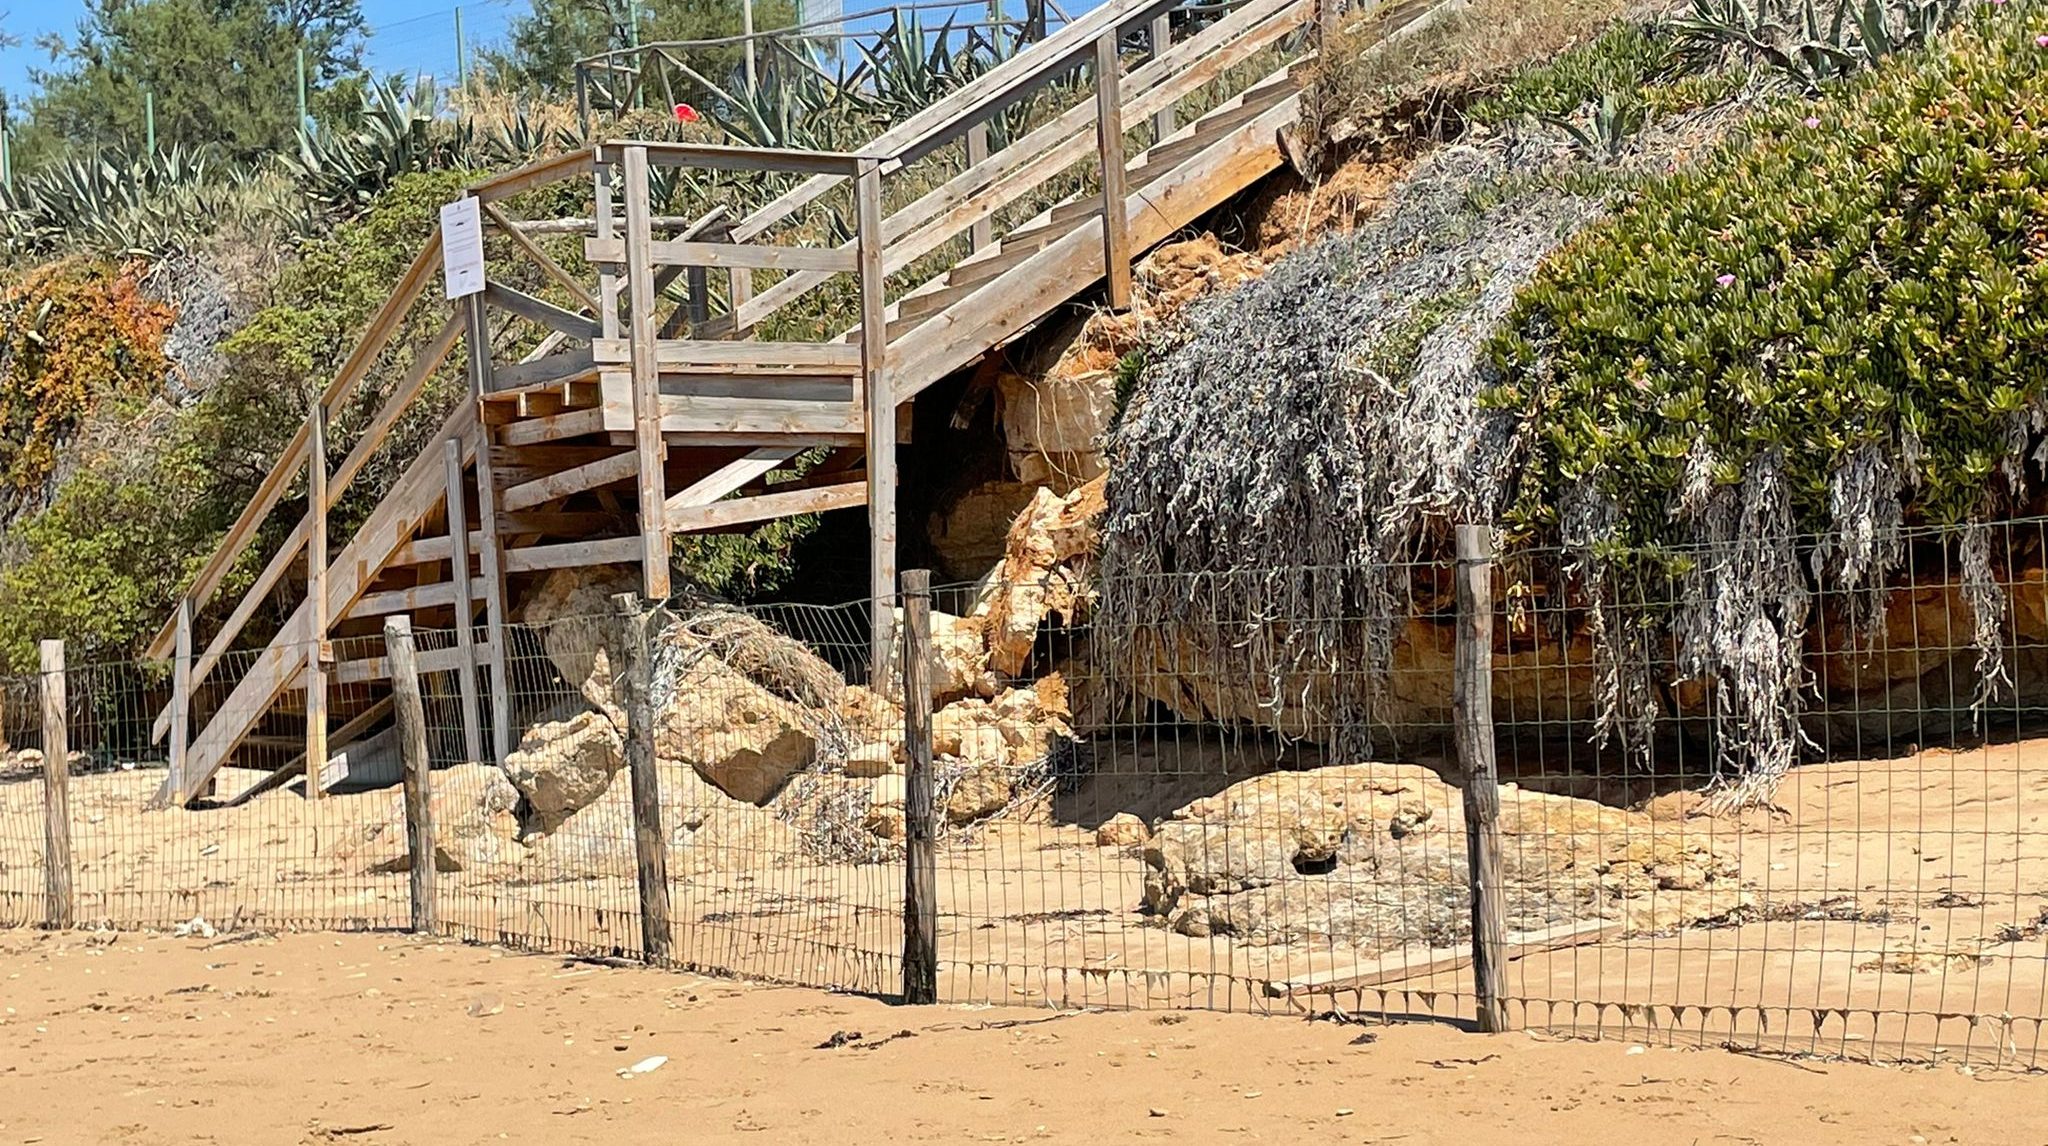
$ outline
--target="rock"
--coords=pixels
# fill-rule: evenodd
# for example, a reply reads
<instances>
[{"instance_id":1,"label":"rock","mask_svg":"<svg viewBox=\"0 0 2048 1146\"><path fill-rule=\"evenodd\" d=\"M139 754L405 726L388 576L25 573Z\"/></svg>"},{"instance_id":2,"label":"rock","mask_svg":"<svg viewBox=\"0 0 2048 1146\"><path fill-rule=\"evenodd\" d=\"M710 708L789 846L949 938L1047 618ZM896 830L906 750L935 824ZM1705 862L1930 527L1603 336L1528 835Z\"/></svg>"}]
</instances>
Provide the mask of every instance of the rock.
<instances>
[{"instance_id":1,"label":"rock","mask_svg":"<svg viewBox=\"0 0 2048 1146\"><path fill-rule=\"evenodd\" d=\"M844 765L845 775L858 778L873 778L887 775L897 770L902 758L901 745L879 742L871 742L858 746L849 753Z\"/></svg>"},{"instance_id":2,"label":"rock","mask_svg":"<svg viewBox=\"0 0 2048 1146\"><path fill-rule=\"evenodd\" d=\"M367 870L367 874L403 874L411 871L411 852L407 851L393 858L371 865ZM440 873L454 873L464 871L463 865L443 847L438 844L435 848L435 870Z\"/></svg>"},{"instance_id":3,"label":"rock","mask_svg":"<svg viewBox=\"0 0 2048 1146\"><path fill-rule=\"evenodd\" d=\"M901 807L870 806L861 824L864 830L880 839L891 841L902 841L906 836L906 814Z\"/></svg>"},{"instance_id":4,"label":"rock","mask_svg":"<svg viewBox=\"0 0 2048 1146\"><path fill-rule=\"evenodd\" d=\"M518 748L506 758L505 775L523 798L523 834L546 834L602 795L623 763L623 742L613 722L600 712L587 711L567 720L545 722L527 730Z\"/></svg>"},{"instance_id":5,"label":"rock","mask_svg":"<svg viewBox=\"0 0 2048 1146\"><path fill-rule=\"evenodd\" d=\"M989 670L987 648L979 619L958 617L935 611L930 614L933 661L933 687L935 703L942 703L963 696L989 697L995 695L998 687L997 677Z\"/></svg>"},{"instance_id":6,"label":"rock","mask_svg":"<svg viewBox=\"0 0 2048 1146\"><path fill-rule=\"evenodd\" d=\"M521 832L517 814L523 795L496 765L467 763L434 772L430 801L438 843L470 870L503 863L516 863L525 858L526 850L516 842ZM403 824L403 795L393 792L393 819Z\"/></svg>"},{"instance_id":7,"label":"rock","mask_svg":"<svg viewBox=\"0 0 2048 1146\"><path fill-rule=\"evenodd\" d=\"M1150 832L1144 821L1132 813L1119 812L1103 823L1096 830L1095 839L1098 846L1120 848L1142 845L1150 838Z\"/></svg>"},{"instance_id":8,"label":"rock","mask_svg":"<svg viewBox=\"0 0 2048 1146\"><path fill-rule=\"evenodd\" d=\"M875 779L871 785L869 798L871 806L886 806L903 807L907 798L907 778L899 773Z\"/></svg>"},{"instance_id":9,"label":"rock","mask_svg":"<svg viewBox=\"0 0 2048 1146\"><path fill-rule=\"evenodd\" d=\"M1089 572L1104 507L1105 477L1096 477L1063 496L1042 487L1012 523L1006 537L1001 564L989 574L973 615L981 619L991 670L1009 677L1021 674L1043 625L1050 616L1071 625L1095 599Z\"/></svg>"},{"instance_id":10,"label":"rock","mask_svg":"<svg viewBox=\"0 0 2048 1146\"><path fill-rule=\"evenodd\" d=\"M944 809L949 823L963 825L987 818L1005 809L1015 793L1011 774L1001 765L971 766L956 780L947 796Z\"/></svg>"},{"instance_id":11,"label":"rock","mask_svg":"<svg viewBox=\"0 0 2048 1146\"><path fill-rule=\"evenodd\" d=\"M734 798L761 806L773 799L793 774L815 762L818 743L799 709L718 661L706 657L691 665L676 682L675 690L656 716L655 752L659 758L684 761L707 781Z\"/></svg>"},{"instance_id":12,"label":"rock","mask_svg":"<svg viewBox=\"0 0 2048 1146\"><path fill-rule=\"evenodd\" d=\"M1426 768L1413 765L1360 764L1257 776L1170 812L1145 844L1144 908L1183 935L1229 937L1252 944L1305 942L1376 943L1381 951L1411 943L1442 945L1469 933L1469 894L1460 793ZM1649 817L1584 800L1505 787L1500 791L1504 900L1509 932L1530 931L1587 920L1618 919L1635 926L1662 927L1721 913L1742 901L1736 854L1716 850L1702 832L1654 829Z\"/></svg>"},{"instance_id":13,"label":"rock","mask_svg":"<svg viewBox=\"0 0 2048 1146\"><path fill-rule=\"evenodd\" d=\"M640 586L639 575L616 567L580 567L555 570L538 584L523 604L522 619L538 631L545 652L565 681L622 727L625 721L612 699L612 671L606 649L614 623L611 598L619 592L637 592Z\"/></svg>"}]
</instances>

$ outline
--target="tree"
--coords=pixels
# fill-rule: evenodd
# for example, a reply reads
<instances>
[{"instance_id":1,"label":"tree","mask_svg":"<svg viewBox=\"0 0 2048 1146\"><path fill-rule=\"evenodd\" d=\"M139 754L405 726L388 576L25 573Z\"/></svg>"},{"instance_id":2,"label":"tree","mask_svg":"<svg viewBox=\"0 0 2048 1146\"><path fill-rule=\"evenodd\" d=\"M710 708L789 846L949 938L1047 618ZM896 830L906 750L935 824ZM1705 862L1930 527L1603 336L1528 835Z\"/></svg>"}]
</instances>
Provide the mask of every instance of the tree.
<instances>
[{"instance_id":1,"label":"tree","mask_svg":"<svg viewBox=\"0 0 2048 1146\"><path fill-rule=\"evenodd\" d=\"M297 130L297 69L300 49L305 51L307 85L312 95L353 101L354 79L361 71L365 25L358 0L86 0L86 11L73 38L45 37L54 65L30 73L39 90L27 105L29 128L24 150L38 156L64 147L140 149L146 134L146 104L153 99L157 140L162 144L217 148L242 161L292 146Z\"/></svg>"},{"instance_id":2,"label":"tree","mask_svg":"<svg viewBox=\"0 0 2048 1146\"><path fill-rule=\"evenodd\" d=\"M739 36L743 29L742 0L640 0L636 8L626 0L530 0L530 13L513 21L506 46L483 53L484 68L496 88L559 98L574 92L576 59L641 43L705 40ZM682 55L689 66L716 82L727 85L740 73L745 49L735 44L693 50ZM796 22L793 0L754 0L754 24L757 32L786 27ZM637 10L638 38L633 35L632 19Z\"/></svg>"}]
</instances>

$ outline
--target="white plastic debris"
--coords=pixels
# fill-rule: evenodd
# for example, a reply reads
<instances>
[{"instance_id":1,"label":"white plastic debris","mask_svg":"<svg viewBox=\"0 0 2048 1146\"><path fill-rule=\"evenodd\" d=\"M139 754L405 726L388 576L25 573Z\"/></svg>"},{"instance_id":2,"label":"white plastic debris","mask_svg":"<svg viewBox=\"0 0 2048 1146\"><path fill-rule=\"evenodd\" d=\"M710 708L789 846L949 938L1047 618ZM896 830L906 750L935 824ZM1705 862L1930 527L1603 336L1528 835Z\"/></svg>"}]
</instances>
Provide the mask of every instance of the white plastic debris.
<instances>
[{"instance_id":1,"label":"white plastic debris","mask_svg":"<svg viewBox=\"0 0 2048 1146\"><path fill-rule=\"evenodd\" d=\"M657 1055L645 1058L618 1072L621 1077L630 1078L649 1073L660 1068L668 1061L668 1057L663 1055Z\"/></svg>"},{"instance_id":2,"label":"white plastic debris","mask_svg":"<svg viewBox=\"0 0 2048 1146\"><path fill-rule=\"evenodd\" d=\"M181 938L185 937L214 938L216 934L215 928L201 915L195 915L191 920L177 925L174 929L174 935Z\"/></svg>"}]
</instances>

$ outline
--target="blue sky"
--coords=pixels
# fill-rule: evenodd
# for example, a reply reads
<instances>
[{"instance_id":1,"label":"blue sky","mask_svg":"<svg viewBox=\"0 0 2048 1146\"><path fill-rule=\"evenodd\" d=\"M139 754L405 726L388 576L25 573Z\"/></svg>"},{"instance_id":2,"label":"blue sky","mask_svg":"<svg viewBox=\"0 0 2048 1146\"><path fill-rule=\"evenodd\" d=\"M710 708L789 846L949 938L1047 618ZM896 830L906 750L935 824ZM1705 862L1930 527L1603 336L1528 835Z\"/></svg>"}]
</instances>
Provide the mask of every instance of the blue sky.
<instances>
[{"instance_id":1,"label":"blue sky","mask_svg":"<svg viewBox=\"0 0 2048 1146\"><path fill-rule=\"evenodd\" d=\"M369 61L374 72L424 72L453 76L455 63L455 4L446 0L362 0L370 26ZM32 42L45 33L73 34L84 8L77 0L0 0L6 33L23 41L18 47L0 49L0 89L19 99L30 93L29 68L47 65L48 56ZM528 10L527 0L465 0L461 5L466 43L471 48L501 38L511 18Z\"/></svg>"}]
</instances>

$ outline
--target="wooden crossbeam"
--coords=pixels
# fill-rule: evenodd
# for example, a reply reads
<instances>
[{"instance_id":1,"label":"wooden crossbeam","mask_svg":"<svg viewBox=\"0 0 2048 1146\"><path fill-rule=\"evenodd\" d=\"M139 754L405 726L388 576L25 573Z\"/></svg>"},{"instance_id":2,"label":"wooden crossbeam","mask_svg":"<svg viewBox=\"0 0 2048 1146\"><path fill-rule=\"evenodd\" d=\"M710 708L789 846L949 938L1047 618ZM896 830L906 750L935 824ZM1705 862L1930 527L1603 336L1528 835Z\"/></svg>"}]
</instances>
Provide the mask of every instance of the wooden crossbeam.
<instances>
[{"instance_id":1,"label":"wooden crossbeam","mask_svg":"<svg viewBox=\"0 0 2048 1146\"><path fill-rule=\"evenodd\" d=\"M752 450L742 457L728 463L670 497L665 507L671 516L681 510L718 501L802 452L801 447L765 447Z\"/></svg>"},{"instance_id":2,"label":"wooden crossbeam","mask_svg":"<svg viewBox=\"0 0 2048 1146\"><path fill-rule=\"evenodd\" d=\"M630 450L504 489L498 505L503 511L510 512L530 508L561 499L575 493L631 479L637 474L640 461L635 451Z\"/></svg>"},{"instance_id":3,"label":"wooden crossbeam","mask_svg":"<svg viewBox=\"0 0 2048 1146\"><path fill-rule=\"evenodd\" d=\"M770 520L861 505L867 501L867 484L864 480L789 492L726 500L675 510L669 514L669 528L675 532L702 532L739 524Z\"/></svg>"}]
</instances>

